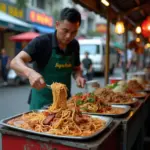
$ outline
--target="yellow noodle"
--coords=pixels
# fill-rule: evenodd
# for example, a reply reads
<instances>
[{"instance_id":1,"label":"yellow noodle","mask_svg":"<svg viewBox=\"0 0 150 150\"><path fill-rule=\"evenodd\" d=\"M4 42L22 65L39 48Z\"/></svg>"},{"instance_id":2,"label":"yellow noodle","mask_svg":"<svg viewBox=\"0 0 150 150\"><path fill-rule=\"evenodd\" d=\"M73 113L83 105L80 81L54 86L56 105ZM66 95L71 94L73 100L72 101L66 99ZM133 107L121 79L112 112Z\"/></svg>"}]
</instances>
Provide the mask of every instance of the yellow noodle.
<instances>
[{"instance_id":1,"label":"yellow noodle","mask_svg":"<svg viewBox=\"0 0 150 150\"><path fill-rule=\"evenodd\" d=\"M88 136L94 133L98 130L104 127L106 123L105 121L80 114L80 112L76 110L76 108L71 109L67 107L67 88L64 84L58 83L53 83L51 86L53 97L53 103L48 109L43 112L33 112L26 114L25 114L20 117L15 119L8 122L8 124L15 125L16 120L20 120L25 121L19 126L22 128L35 131L38 132L43 132L51 134L60 135L80 136ZM46 118L47 117L44 113L52 114L56 115L55 116L48 126L42 123Z\"/></svg>"}]
</instances>

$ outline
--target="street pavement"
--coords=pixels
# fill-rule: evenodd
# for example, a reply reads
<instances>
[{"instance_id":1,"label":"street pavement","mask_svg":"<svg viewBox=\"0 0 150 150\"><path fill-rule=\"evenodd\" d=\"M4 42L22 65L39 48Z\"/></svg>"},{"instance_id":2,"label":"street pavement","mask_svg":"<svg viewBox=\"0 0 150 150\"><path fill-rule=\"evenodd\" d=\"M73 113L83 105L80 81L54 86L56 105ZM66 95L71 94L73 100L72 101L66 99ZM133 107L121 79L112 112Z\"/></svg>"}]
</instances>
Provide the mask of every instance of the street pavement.
<instances>
[{"instance_id":1,"label":"street pavement","mask_svg":"<svg viewBox=\"0 0 150 150\"><path fill-rule=\"evenodd\" d=\"M27 103L29 93L30 89L30 86L28 85L17 86L11 85L9 85L5 87L1 86L0 89L0 120L4 118L12 116L16 114L21 114L19 113L25 112L29 110L29 105ZM72 95L79 92L85 92L85 89L82 89L77 87L75 82L73 78L72 81ZM103 88L104 84L104 78L101 74L101 76L94 77L94 79L98 81ZM120 69L116 69L114 75L112 76L120 76L121 72ZM1 148L0 146L0 150L1 150ZM1 146L1 142L0 145Z\"/></svg>"}]
</instances>

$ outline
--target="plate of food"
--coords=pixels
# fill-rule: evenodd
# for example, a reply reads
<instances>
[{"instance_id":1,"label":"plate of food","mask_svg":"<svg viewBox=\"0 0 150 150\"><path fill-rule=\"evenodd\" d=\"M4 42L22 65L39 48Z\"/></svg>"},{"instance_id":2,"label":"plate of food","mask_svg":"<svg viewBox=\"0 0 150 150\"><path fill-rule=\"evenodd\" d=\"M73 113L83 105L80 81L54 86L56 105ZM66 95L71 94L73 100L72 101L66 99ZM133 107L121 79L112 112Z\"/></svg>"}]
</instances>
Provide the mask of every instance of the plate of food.
<instances>
[{"instance_id":1,"label":"plate of food","mask_svg":"<svg viewBox=\"0 0 150 150\"><path fill-rule=\"evenodd\" d=\"M135 104L138 100L134 98L133 98L131 94L127 94L122 92L123 93L119 92L115 92L111 89L107 88L97 88L99 89L95 90L94 94L100 98L103 102L107 104L111 104L112 106L112 104L119 105L130 105Z\"/></svg>"},{"instance_id":2,"label":"plate of food","mask_svg":"<svg viewBox=\"0 0 150 150\"><path fill-rule=\"evenodd\" d=\"M104 102L104 101L93 93L77 93L77 94L71 97L67 103L68 107L71 108L78 107L82 113L85 113L94 115L98 115L113 116L118 116L122 115L126 113L130 110L130 106L124 105L120 106L122 105L109 105L105 103Z\"/></svg>"},{"instance_id":3,"label":"plate of food","mask_svg":"<svg viewBox=\"0 0 150 150\"><path fill-rule=\"evenodd\" d=\"M16 129L17 130L34 134L42 136L46 136L58 138L73 139L80 139L78 140L88 139L93 137L99 134L107 128L108 128L111 123L113 120L111 117L101 116L82 114L76 106L73 110L72 108L70 109L67 105L67 89L65 85L60 83L53 83L51 86L52 91L54 99L53 98L53 103L48 109L44 110L36 110L23 113L1 120L0 123L1 124L12 129Z\"/></svg>"},{"instance_id":4,"label":"plate of food","mask_svg":"<svg viewBox=\"0 0 150 150\"><path fill-rule=\"evenodd\" d=\"M135 92L139 91L143 91L144 90L144 86L141 84L137 82L139 81L135 80L129 80L128 83L128 89L129 89Z\"/></svg>"}]
</instances>

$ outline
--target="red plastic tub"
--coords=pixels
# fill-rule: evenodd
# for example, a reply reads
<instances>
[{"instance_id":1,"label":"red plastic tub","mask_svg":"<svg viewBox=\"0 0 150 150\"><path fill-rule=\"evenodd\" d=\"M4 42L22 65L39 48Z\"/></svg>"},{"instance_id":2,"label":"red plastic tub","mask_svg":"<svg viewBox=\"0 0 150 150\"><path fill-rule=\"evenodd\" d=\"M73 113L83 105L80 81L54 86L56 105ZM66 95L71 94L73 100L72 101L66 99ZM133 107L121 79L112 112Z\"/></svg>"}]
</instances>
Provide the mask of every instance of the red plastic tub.
<instances>
[{"instance_id":1,"label":"red plastic tub","mask_svg":"<svg viewBox=\"0 0 150 150\"><path fill-rule=\"evenodd\" d=\"M121 77L110 77L109 80L110 84L116 83L117 82L123 80Z\"/></svg>"}]
</instances>

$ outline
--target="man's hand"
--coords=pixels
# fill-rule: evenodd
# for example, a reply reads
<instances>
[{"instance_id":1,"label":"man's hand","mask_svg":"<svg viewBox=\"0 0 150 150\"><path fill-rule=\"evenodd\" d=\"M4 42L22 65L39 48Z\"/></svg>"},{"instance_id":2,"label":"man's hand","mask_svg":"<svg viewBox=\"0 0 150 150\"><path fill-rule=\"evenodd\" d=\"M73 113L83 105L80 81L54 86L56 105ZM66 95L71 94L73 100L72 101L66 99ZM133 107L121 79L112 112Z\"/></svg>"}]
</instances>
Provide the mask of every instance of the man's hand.
<instances>
[{"instance_id":1,"label":"man's hand","mask_svg":"<svg viewBox=\"0 0 150 150\"><path fill-rule=\"evenodd\" d=\"M31 70L28 75L28 78L31 86L34 88L39 89L37 90L44 88L46 86L45 82L43 78L40 74L33 70Z\"/></svg>"},{"instance_id":2,"label":"man's hand","mask_svg":"<svg viewBox=\"0 0 150 150\"><path fill-rule=\"evenodd\" d=\"M79 76L76 78L76 80L77 86L83 88L84 88L86 81L83 77Z\"/></svg>"}]
</instances>

